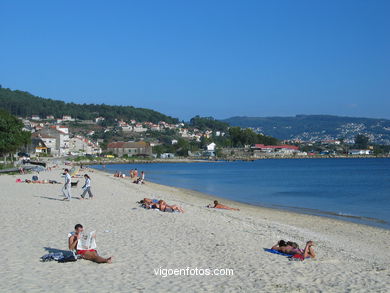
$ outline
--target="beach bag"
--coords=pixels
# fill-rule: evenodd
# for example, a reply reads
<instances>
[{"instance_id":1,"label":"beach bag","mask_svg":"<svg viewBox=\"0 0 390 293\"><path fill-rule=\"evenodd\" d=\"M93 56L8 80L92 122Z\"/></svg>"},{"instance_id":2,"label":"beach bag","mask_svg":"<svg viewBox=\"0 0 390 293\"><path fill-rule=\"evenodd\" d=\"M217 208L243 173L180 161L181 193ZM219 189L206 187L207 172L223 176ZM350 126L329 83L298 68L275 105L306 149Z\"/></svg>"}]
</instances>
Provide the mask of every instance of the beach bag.
<instances>
[{"instance_id":1,"label":"beach bag","mask_svg":"<svg viewBox=\"0 0 390 293\"><path fill-rule=\"evenodd\" d=\"M60 263L73 262L77 261L77 258L74 253L73 254L62 258L57 261Z\"/></svg>"},{"instance_id":2,"label":"beach bag","mask_svg":"<svg viewBox=\"0 0 390 293\"><path fill-rule=\"evenodd\" d=\"M32 175L32 181L38 181L38 176L34 175L33 177Z\"/></svg>"}]
</instances>

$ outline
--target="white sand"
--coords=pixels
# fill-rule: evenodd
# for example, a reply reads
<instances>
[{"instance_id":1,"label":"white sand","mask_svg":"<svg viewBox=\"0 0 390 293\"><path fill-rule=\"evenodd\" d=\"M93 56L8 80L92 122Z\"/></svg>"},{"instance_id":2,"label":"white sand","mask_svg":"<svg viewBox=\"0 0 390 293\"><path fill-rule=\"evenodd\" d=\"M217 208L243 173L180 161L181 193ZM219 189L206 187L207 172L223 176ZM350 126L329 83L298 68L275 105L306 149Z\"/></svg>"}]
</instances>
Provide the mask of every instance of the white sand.
<instances>
[{"instance_id":1,"label":"white sand","mask_svg":"<svg viewBox=\"0 0 390 293\"><path fill-rule=\"evenodd\" d=\"M70 202L61 201L61 185L15 183L16 178L31 179L31 175L0 176L0 200L1 240L0 257L2 261L0 275L0 292L201 292L205 291L224 292L389 292L390 231L336 220L248 206L223 200L223 203L240 208L239 212L204 208L212 199L194 192L148 183L142 186L133 184L127 179L114 178L105 173L91 172L94 200L83 200L75 199ZM98 249L101 256L114 256L113 264L97 264L84 260L63 264L55 262L42 263L38 259L48 252L46 248L67 250L67 233L71 231L76 223L82 223L87 230L96 230ZM262 248L269 248L279 239L297 241L302 247L308 239L316 242L317 260L290 261L285 257L264 252ZM234 276L155 276L154 268L182 269L191 268L234 269ZM183 215L141 209L136 201L144 197L165 199L168 203L181 205L186 211ZM40 179L62 180L59 169L39 174ZM83 178L78 187L71 190L79 199Z\"/></svg>"}]
</instances>

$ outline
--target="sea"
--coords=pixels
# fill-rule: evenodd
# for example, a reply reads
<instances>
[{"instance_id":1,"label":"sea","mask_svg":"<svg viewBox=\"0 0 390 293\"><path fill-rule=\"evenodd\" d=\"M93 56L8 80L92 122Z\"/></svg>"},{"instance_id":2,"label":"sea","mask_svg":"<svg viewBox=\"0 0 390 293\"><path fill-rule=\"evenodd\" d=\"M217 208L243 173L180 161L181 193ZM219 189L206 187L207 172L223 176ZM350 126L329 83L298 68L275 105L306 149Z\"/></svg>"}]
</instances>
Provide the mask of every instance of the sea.
<instances>
[{"instance_id":1,"label":"sea","mask_svg":"<svg viewBox=\"0 0 390 293\"><path fill-rule=\"evenodd\" d=\"M233 162L167 163L162 163L107 165L103 168L100 164L91 167L113 173L119 171L128 175L130 169L137 168L139 172L144 171L146 175L146 179L156 183L189 189L243 203L339 219L378 227L390 230L390 158L335 159L327 158L325 159L274 159L258 160L250 162L238 161Z\"/></svg>"}]
</instances>

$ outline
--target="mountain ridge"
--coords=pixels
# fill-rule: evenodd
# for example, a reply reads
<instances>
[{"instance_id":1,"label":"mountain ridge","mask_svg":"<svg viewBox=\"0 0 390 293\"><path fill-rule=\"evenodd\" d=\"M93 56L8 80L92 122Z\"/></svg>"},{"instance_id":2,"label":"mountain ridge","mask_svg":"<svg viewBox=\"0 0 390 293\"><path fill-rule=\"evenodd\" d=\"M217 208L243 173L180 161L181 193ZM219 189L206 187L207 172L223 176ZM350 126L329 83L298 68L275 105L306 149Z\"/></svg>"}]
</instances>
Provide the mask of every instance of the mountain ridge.
<instances>
[{"instance_id":1,"label":"mountain ridge","mask_svg":"<svg viewBox=\"0 0 390 293\"><path fill-rule=\"evenodd\" d=\"M351 142L357 134L363 134L368 136L373 143L390 144L390 119L356 117L321 114L314 115L304 114L299 114L294 116L253 117L245 116L235 116L221 121L228 123L233 126L238 126L246 128L252 128L257 132L261 133L285 140L302 140L307 141L337 139L343 139Z\"/></svg>"}]
</instances>

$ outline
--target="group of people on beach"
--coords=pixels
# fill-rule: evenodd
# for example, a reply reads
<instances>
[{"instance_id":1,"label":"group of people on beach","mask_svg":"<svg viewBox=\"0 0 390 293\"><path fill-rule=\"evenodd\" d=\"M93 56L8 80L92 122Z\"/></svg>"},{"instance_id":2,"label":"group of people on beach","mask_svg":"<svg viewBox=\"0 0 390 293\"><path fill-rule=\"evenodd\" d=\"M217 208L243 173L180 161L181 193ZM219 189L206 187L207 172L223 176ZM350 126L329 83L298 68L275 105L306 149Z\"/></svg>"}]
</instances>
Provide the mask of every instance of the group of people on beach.
<instances>
[{"instance_id":1,"label":"group of people on beach","mask_svg":"<svg viewBox=\"0 0 390 293\"><path fill-rule=\"evenodd\" d=\"M63 187L62 190L64 196L63 200L65 200L70 201L72 197L71 192L71 184L72 186L71 178L72 178L70 174L69 169L65 169L63 174L65 179L65 182ZM84 174L85 183L82 187L83 193L80 195L81 199L85 199L85 197L88 192L89 199L93 199L93 195L91 189L91 179L88 174Z\"/></svg>"},{"instance_id":2,"label":"group of people on beach","mask_svg":"<svg viewBox=\"0 0 390 293\"><path fill-rule=\"evenodd\" d=\"M136 179L132 182L134 183L139 184L144 184L145 177L145 173L143 170L139 175L137 168L133 169L132 168L129 172L129 175L130 179ZM119 171L117 171L114 173L114 177L122 178L126 178L126 174Z\"/></svg>"},{"instance_id":3,"label":"group of people on beach","mask_svg":"<svg viewBox=\"0 0 390 293\"><path fill-rule=\"evenodd\" d=\"M303 260L306 258L315 258L316 256L313 247L315 242L311 241L308 241L304 249L300 249L298 244L296 242L280 240L270 249L290 255L296 259ZM72 236L69 237L69 250L76 250L77 255L84 259L99 263L112 263L112 257L104 258L98 255L96 249L84 250L77 250L77 244L83 231L83 227L81 224L77 224ZM184 213L184 209L177 205L170 205L161 199L155 199L145 198L138 202L140 204L147 209L156 209L165 212L177 212ZM71 176L69 173L69 169L65 169L64 176L65 174L65 183L63 188L63 192L65 197L64 200L71 200L71 195L70 191L71 187ZM83 188L82 186L83 192L80 198L84 199L87 193L92 200L93 196L91 189L91 179L88 174L84 174L85 182ZM239 209L224 205L215 200L213 204L206 205L208 208L223 209L228 210L239 211ZM130 176L136 177L143 182L144 178L144 172L141 172L141 177L138 177L138 170L136 169L130 171ZM119 178L119 171L114 176Z\"/></svg>"}]
</instances>

